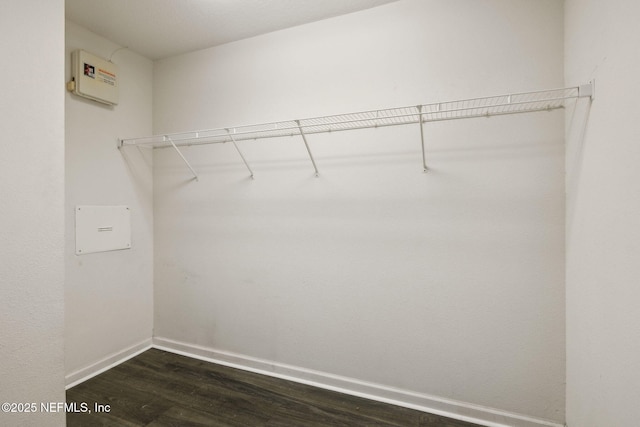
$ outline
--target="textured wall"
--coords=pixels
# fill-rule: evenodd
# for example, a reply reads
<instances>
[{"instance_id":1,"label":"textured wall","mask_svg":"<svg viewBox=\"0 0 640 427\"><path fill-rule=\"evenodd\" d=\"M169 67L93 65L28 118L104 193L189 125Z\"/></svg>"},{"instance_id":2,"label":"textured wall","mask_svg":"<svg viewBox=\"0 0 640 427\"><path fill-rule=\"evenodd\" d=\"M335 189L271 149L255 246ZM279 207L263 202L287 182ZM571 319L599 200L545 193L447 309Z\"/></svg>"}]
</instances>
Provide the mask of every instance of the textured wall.
<instances>
[{"instance_id":1,"label":"textured wall","mask_svg":"<svg viewBox=\"0 0 640 427\"><path fill-rule=\"evenodd\" d=\"M152 333L153 307L153 230L151 153L147 150L117 150L117 138L151 134L152 62L128 50L120 50L114 54L113 61L119 68L119 104L113 108L67 93L66 98L66 251L65 323L66 367L68 381L74 381L98 368L103 368L103 360L114 357L146 340L148 345ZM75 205L128 205L131 209L132 246L130 250L98 253L79 256L75 254ZM71 22L67 22L66 41L67 79L70 78L70 58L72 49L82 49L107 59L119 46Z\"/></svg>"},{"instance_id":2,"label":"textured wall","mask_svg":"<svg viewBox=\"0 0 640 427\"><path fill-rule=\"evenodd\" d=\"M640 399L640 371L637 367L640 356L640 313L636 304L640 299L640 214L640 143L639 105L640 37L636 18L640 13L640 4L632 1L581 1L567 0L565 21L566 81L570 84L596 79L596 97L590 109L588 103L581 103L567 118L567 422L570 427L624 427L638 424L637 403Z\"/></svg>"},{"instance_id":3,"label":"textured wall","mask_svg":"<svg viewBox=\"0 0 640 427\"><path fill-rule=\"evenodd\" d=\"M2 3L0 17L0 51L3 63L0 84L0 126L4 143L0 163L0 299L0 402L37 403L38 413L0 413L0 424L4 426L21 426L64 425L64 414L39 413L40 402L64 402L63 318L64 250L64 59L64 4L62 0L27 2L20 0L7 0Z\"/></svg>"},{"instance_id":4,"label":"textured wall","mask_svg":"<svg viewBox=\"0 0 640 427\"><path fill-rule=\"evenodd\" d=\"M190 182L190 174L172 150L155 151L155 336L542 418L564 422L564 114L560 112L433 124L426 127L429 173L422 174L418 128L384 129L308 137L321 172L316 179L300 138L248 142L240 144L257 175L253 181L231 145L193 147L184 151L201 175L200 182ZM563 3L555 1L455 1L406 1L157 62L154 73L154 133L262 122L563 86Z\"/></svg>"}]
</instances>

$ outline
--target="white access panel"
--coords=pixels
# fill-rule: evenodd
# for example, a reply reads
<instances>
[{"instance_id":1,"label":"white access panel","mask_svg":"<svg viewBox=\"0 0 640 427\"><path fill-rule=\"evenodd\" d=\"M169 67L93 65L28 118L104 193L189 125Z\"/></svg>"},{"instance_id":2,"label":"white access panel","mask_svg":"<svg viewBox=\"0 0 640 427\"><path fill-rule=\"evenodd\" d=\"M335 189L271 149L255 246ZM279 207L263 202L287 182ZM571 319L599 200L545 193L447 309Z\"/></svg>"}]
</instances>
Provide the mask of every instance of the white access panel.
<instances>
[{"instance_id":1,"label":"white access panel","mask_svg":"<svg viewBox=\"0 0 640 427\"><path fill-rule=\"evenodd\" d=\"M131 230L130 209L126 206L76 206L75 211L76 237L76 255L82 255L90 253L129 249L131 248Z\"/></svg>"},{"instance_id":2,"label":"white access panel","mask_svg":"<svg viewBox=\"0 0 640 427\"><path fill-rule=\"evenodd\" d=\"M107 60L82 50L77 50L72 52L72 75L74 82L73 93L96 101L110 105L114 105L118 104L118 69L116 65Z\"/></svg>"}]
</instances>

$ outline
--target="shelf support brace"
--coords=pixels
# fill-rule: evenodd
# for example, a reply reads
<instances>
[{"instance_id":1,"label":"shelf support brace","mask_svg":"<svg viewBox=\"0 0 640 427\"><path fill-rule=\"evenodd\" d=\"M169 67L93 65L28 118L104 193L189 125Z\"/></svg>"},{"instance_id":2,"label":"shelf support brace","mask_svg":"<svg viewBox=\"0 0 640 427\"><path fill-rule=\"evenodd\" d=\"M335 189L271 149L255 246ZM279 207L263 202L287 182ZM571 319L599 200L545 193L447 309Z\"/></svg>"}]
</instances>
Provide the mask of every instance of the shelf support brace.
<instances>
[{"instance_id":1,"label":"shelf support brace","mask_svg":"<svg viewBox=\"0 0 640 427\"><path fill-rule=\"evenodd\" d=\"M186 165L190 170L194 176L194 180L198 181L199 179L197 174L193 168L175 144L171 138L166 135L163 137L170 142L170 143L182 159Z\"/></svg>"},{"instance_id":2,"label":"shelf support brace","mask_svg":"<svg viewBox=\"0 0 640 427\"><path fill-rule=\"evenodd\" d=\"M250 173L250 177L254 180L254 174L243 154L240 150L231 132L227 128L227 132L236 150Z\"/></svg>"},{"instance_id":3,"label":"shelf support brace","mask_svg":"<svg viewBox=\"0 0 640 427\"><path fill-rule=\"evenodd\" d=\"M423 168L424 172L428 172L428 168L426 164L426 156L425 152L424 135L423 120L422 105L418 105L417 107L419 115L420 131L421 140L422 156Z\"/></svg>"},{"instance_id":4,"label":"shelf support brace","mask_svg":"<svg viewBox=\"0 0 640 427\"><path fill-rule=\"evenodd\" d=\"M310 149L304 132L302 128L299 120L295 120L296 123L301 135L308 153L309 155L315 171L315 177L319 176L319 173L313 156Z\"/></svg>"}]
</instances>

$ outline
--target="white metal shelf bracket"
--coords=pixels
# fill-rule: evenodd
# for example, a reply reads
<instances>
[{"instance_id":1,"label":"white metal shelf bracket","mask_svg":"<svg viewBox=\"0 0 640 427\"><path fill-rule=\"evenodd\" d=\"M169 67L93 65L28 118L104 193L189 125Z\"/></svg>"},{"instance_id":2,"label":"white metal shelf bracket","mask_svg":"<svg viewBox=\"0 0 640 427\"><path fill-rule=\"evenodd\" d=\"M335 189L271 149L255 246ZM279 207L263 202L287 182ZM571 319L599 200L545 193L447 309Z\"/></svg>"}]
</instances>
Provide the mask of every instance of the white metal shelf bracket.
<instances>
[{"instance_id":1,"label":"white metal shelf bracket","mask_svg":"<svg viewBox=\"0 0 640 427\"><path fill-rule=\"evenodd\" d=\"M425 151L424 134L424 123L422 111L422 105L418 105L417 107L419 115L420 133L421 140L422 156L423 168L424 172L428 172L428 168L426 164L426 155Z\"/></svg>"},{"instance_id":2,"label":"white metal shelf bracket","mask_svg":"<svg viewBox=\"0 0 640 427\"><path fill-rule=\"evenodd\" d=\"M295 120L296 125L297 124L300 134L301 135L310 158L314 168L315 172L315 176L317 177L319 176L319 172L315 161L309 146L303 129L301 125L299 120Z\"/></svg>"},{"instance_id":3,"label":"white metal shelf bracket","mask_svg":"<svg viewBox=\"0 0 640 427\"><path fill-rule=\"evenodd\" d=\"M197 182L199 180L198 175L182 153L178 148L171 138L169 136L165 135L164 137L166 141L170 142L170 143L182 159L186 165L190 170L194 176L194 178Z\"/></svg>"},{"instance_id":4,"label":"white metal shelf bracket","mask_svg":"<svg viewBox=\"0 0 640 427\"><path fill-rule=\"evenodd\" d=\"M238 146L235 140L235 139L229 129L227 129L227 132L236 150L250 173L250 177L254 180L254 174L252 170Z\"/></svg>"}]
</instances>

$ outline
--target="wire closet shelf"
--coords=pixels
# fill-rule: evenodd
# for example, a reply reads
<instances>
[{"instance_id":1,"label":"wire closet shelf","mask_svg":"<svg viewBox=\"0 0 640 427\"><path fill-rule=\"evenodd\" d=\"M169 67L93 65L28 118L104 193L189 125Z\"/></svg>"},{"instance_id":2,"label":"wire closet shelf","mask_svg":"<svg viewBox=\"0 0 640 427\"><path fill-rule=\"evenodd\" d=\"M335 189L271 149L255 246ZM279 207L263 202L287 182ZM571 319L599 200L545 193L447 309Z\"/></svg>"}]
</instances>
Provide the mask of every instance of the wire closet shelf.
<instances>
[{"instance_id":1,"label":"wire closet shelf","mask_svg":"<svg viewBox=\"0 0 640 427\"><path fill-rule=\"evenodd\" d=\"M197 176L177 147L231 142L238 148L235 143L239 141L281 137L302 136L315 168L315 162L307 144L306 135L352 130L416 124L420 124L424 158L424 137L421 126L425 123L440 121L494 116L553 110L565 107L567 101L583 97L593 97L593 82L584 85L572 87L510 94L395 108L382 109L276 122L165 134L143 137L119 139L119 147L136 146L159 148L173 147ZM238 150L247 167L251 171L242 153Z\"/></svg>"}]
</instances>

